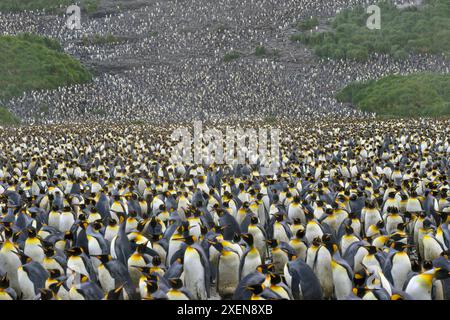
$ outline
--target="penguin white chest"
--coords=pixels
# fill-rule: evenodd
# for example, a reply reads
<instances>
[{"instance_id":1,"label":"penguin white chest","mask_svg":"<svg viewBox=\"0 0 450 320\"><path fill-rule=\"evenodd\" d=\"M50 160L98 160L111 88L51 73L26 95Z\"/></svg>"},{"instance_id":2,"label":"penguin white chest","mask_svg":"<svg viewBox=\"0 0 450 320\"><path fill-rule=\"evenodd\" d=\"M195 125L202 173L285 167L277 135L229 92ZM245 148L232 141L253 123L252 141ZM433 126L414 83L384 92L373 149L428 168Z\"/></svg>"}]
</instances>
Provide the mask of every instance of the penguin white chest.
<instances>
[{"instance_id":1,"label":"penguin white chest","mask_svg":"<svg viewBox=\"0 0 450 320\"><path fill-rule=\"evenodd\" d=\"M217 287L218 291L221 296L232 295L236 289L239 281L239 263L240 263L238 254L231 252L226 252L219 257L218 271L218 280Z\"/></svg>"},{"instance_id":2,"label":"penguin white chest","mask_svg":"<svg viewBox=\"0 0 450 320\"><path fill-rule=\"evenodd\" d=\"M204 300L206 297L205 283L204 270L199 253L195 249L188 247L186 250L184 257L184 279L186 288L198 299Z\"/></svg>"},{"instance_id":3,"label":"penguin white chest","mask_svg":"<svg viewBox=\"0 0 450 320\"><path fill-rule=\"evenodd\" d=\"M21 266L18 270L18 279L21 291L22 291L23 295L23 299L28 300L34 299L35 297L35 290L33 282L30 279L28 275L23 269Z\"/></svg>"}]
</instances>

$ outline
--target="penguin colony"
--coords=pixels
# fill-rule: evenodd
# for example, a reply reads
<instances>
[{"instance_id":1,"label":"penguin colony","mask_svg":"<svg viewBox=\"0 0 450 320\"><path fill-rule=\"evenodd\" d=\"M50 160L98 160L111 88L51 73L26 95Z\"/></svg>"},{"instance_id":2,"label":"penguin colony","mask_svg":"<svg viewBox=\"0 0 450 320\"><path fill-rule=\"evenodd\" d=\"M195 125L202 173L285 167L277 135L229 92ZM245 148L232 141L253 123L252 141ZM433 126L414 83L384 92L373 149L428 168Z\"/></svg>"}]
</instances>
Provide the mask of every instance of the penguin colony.
<instances>
[{"instance_id":1,"label":"penguin colony","mask_svg":"<svg viewBox=\"0 0 450 320\"><path fill-rule=\"evenodd\" d=\"M26 123L62 123L134 120L157 123L201 120L208 121L236 121L244 119L259 121L272 117L288 120L296 118L301 121L326 118L348 119L374 117L335 100L336 92L351 82L375 79L391 74L410 74L424 71L429 72L450 73L450 61L439 55L413 54L402 60L396 60L385 54L372 55L367 62L339 60L317 59L310 48L291 41L290 36L299 32L296 24L312 17L318 17L321 23L317 32L324 30L327 20L333 18L340 10L357 5L366 5L367 0L228 0L224 1L192 0L183 1L169 0L138 1L134 0L114 1L102 0L99 11L92 15L82 14L82 30L70 30L65 27L67 17L63 15L38 12L0 13L0 34L14 35L23 32L29 32L50 37L59 41L66 52L96 70L94 82L51 90L33 91L8 101L0 101L0 105L5 106ZM83 43L84 38L90 39L114 35L119 41L112 43ZM224 55L234 51L240 54L239 59L224 63ZM261 57L255 56L256 46L265 46L268 55ZM411 1L403 0L394 3L403 4Z\"/></svg>"},{"instance_id":2,"label":"penguin colony","mask_svg":"<svg viewBox=\"0 0 450 320\"><path fill-rule=\"evenodd\" d=\"M4 128L0 134L0 299L81 300L116 299L209 299L216 293L223 299L354 299L377 300L420 299L448 299L450 268L449 255L450 235L448 228L450 207L449 168L449 121L420 120L359 121L340 123L324 120L300 125L291 122L281 123L280 171L274 176L262 176L257 165L221 165L169 164L172 147L169 135L176 126L124 125L56 125Z\"/></svg>"}]
</instances>

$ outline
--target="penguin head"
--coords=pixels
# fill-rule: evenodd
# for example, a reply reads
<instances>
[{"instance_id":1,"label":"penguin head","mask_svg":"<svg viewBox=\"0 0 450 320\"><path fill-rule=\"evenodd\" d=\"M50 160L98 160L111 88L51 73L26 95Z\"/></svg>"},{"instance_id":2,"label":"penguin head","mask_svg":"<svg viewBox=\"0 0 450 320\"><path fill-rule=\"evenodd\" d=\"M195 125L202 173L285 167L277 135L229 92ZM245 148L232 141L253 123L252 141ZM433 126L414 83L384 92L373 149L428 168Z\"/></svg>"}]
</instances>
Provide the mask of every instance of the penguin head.
<instances>
[{"instance_id":1,"label":"penguin head","mask_svg":"<svg viewBox=\"0 0 450 320\"><path fill-rule=\"evenodd\" d=\"M347 223L349 224L345 224L345 234L348 236L352 235L354 232L354 230L352 226L351 227L351 223Z\"/></svg>"},{"instance_id":2,"label":"penguin head","mask_svg":"<svg viewBox=\"0 0 450 320\"><path fill-rule=\"evenodd\" d=\"M112 259L111 255L105 254L101 255L95 255L96 258L99 259L102 264L104 264L108 263Z\"/></svg>"},{"instance_id":3,"label":"penguin head","mask_svg":"<svg viewBox=\"0 0 450 320\"><path fill-rule=\"evenodd\" d=\"M303 239L303 238L305 235L305 229L300 229L298 230L297 230L296 234L296 238L299 239Z\"/></svg>"},{"instance_id":4,"label":"penguin head","mask_svg":"<svg viewBox=\"0 0 450 320\"><path fill-rule=\"evenodd\" d=\"M281 213L276 213L275 215L275 219L277 222L281 222L284 221L284 215Z\"/></svg>"},{"instance_id":5,"label":"penguin head","mask_svg":"<svg viewBox=\"0 0 450 320\"><path fill-rule=\"evenodd\" d=\"M322 239L319 237L315 237L312 241L312 246L317 247L319 247L322 243Z\"/></svg>"},{"instance_id":6,"label":"penguin head","mask_svg":"<svg viewBox=\"0 0 450 320\"><path fill-rule=\"evenodd\" d=\"M158 283L155 281L148 281L147 280L146 285L148 292L152 294L156 292L159 288Z\"/></svg>"},{"instance_id":7,"label":"penguin head","mask_svg":"<svg viewBox=\"0 0 450 320\"><path fill-rule=\"evenodd\" d=\"M362 298L369 292L373 290L371 289L366 286L360 286L362 287L353 288L352 290L353 294L361 298Z\"/></svg>"},{"instance_id":8,"label":"penguin head","mask_svg":"<svg viewBox=\"0 0 450 320\"><path fill-rule=\"evenodd\" d=\"M36 229L31 227L27 229L27 232L28 238L35 238L37 235Z\"/></svg>"},{"instance_id":9,"label":"penguin head","mask_svg":"<svg viewBox=\"0 0 450 320\"><path fill-rule=\"evenodd\" d=\"M157 267L161 265L162 261L161 262L161 257L159 255L155 255L152 259L152 265L155 267Z\"/></svg>"},{"instance_id":10,"label":"penguin head","mask_svg":"<svg viewBox=\"0 0 450 320\"><path fill-rule=\"evenodd\" d=\"M255 225L257 225L259 222L259 220L257 216L253 215L254 216L251 216L250 220L250 224Z\"/></svg>"},{"instance_id":11,"label":"penguin head","mask_svg":"<svg viewBox=\"0 0 450 320\"><path fill-rule=\"evenodd\" d=\"M282 282L283 279L282 279L281 275L273 273L271 273L270 276L271 280L271 284L276 285Z\"/></svg>"},{"instance_id":12,"label":"penguin head","mask_svg":"<svg viewBox=\"0 0 450 320\"><path fill-rule=\"evenodd\" d=\"M269 246L269 247L273 249L278 247L279 243L280 242L276 239L268 239L270 240L266 240L266 241Z\"/></svg>"},{"instance_id":13,"label":"penguin head","mask_svg":"<svg viewBox=\"0 0 450 320\"><path fill-rule=\"evenodd\" d=\"M40 288L42 289L39 289L40 293L40 300L51 300L55 297L55 293L52 290L44 288Z\"/></svg>"},{"instance_id":14,"label":"penguin head","mask_svg":"<svg viewBox=\"0 0 450 320\"><path fill-rule=\"evenodd\" d=\"M402 242L394 242L390 245L391 247L392 248L397 251L403 252L404 251L409 247L411 247L411 246Z\"/></svg>"},{"instance_id":15,"label":"penguin head","mask_svg":"<svg viewBox=\"0 0 450 320\"><path fill-rule=\"evenodd\" d=\"M434 269L434 275L435 279L440 280L442 280L450 278L450 271L448 269L440 267Z\"/></svg>"},{"instance_id":16,"label":"penguin head","mask_svg":"<svg viewBox=\"0 0 450 320\"><path fill-rule=\"evenodd\" d=\"M55 255L55 249L51 246L43 246L43 250L46 257L49 258L50 258Z\"/></svg>"},{"instance_id":17,"label":"penguin head","mask_svg":"<svg viewBox=\"0 0 450 320\"><path fill-rule=\"evenodd\" d=\"M112 290L111 290L106 294L105 299L106 300L121 300L121 295L123 291L123 285L122 285L117 288Z\"/></svg>"},{"instance_id":18,"label":"penguin head","mask_svg":"<svg viewBox=\"0 0 450 320\"><path fill-rule=\"evenodd\" d=\"M360 287L358 286L363 286L366 281L367 275L365 271L363 270L361 270L357 272L356 271L353 277L353 281L355 285L355 286Z\"/></svg>"},{"instance_id":19,"label":"penguin head","mask_svg":"<svg viewBox=\"0 0 450 320\"><path fill-rule=\"evenodd\" d=\"M273 273L274 269L274 265L272 264L261 264L255 269L259 272L263 274L268 274Z\"/></svg>"},{"instance_id":20,"label":"penguin head","mask_svg":"<svg viewBox=\"0 0 450 320\"><path fill-rule=\"evenodd\" d=\"M77 247L73 247L66 250L66 253L68 257L75 256L79 256L83 253L83 249L81 247L75 246Z\"/></svg>"},{"instance_id":21,"label":"penguin head","mask_svg":"<svg viewBox=\"0 0 450 320\"><path fill-rule=\"evenodd\" d=\"M377 248L377 247L370 245L369 246L365 246L365 247L368 251L369 255L373 255L376 254L378 249Z\"/></svg>"},{"instance_id":22,"label":"penguin head","mask_svg":"<svg viewBox=\"0 0 450 320\"><path fill-rule=\"evenodd\" d=\"M59 269L48 269L47 272L48 270L51 279L55 279L61 276L61 273Z\"/></svg>"},{"instance_id":23,"label":"penguin head","mask_svg":"<svg viewBox=\"0 0 450 320\"><path fill-rule=\"evenodd\" d=\"M0 278L0 289L7 289L9 286L9 280L6 273L5 274L5 275L1 277Z\"/></svg>"},{"instance_id":24,"label":"penguin head","mask_svg":"<svg viewBox=\"0 0 450 320\"><path fill-rule=\"evenodd\" d=\"M181 279L177 278L170 278L172 279L168 279L170 285L172 289L178 290L182 288L183 287L183 283Z\"/></svg>"},{"instance_id":25,"label":"penguin head","mask_svg":"<svg viewBox=\"0 0 450 320\"><path fill-rule=\"evenodd\" d=\"M183 238L177 239L184 242L189 246L194 245L196 241L196 237L192 235L190 235L188 236Z\"/></svg>"},{"instance_id":26,"label":"penguin head","mask_svg":"<svg viewBox=\"0 0 450 320\"><path fill-rule=\"evenodd\" d=\"M250 247L253 246L254 242L254 239L252 234L248 233L245 233L241 235L242 238Z\"/></svg>"},{"instance_id":27,"label":"penguin head","mask_svg":"<svg viewBox=\"0 0 450 320\"><path fill-rule=\"evenodd\" d=\"M253 293L253 294L257 295L261 294L264 290L264 287L262 283L260 284L254 284L246 287L246 289L252 291Z\"/></svg>"}]
</instances>

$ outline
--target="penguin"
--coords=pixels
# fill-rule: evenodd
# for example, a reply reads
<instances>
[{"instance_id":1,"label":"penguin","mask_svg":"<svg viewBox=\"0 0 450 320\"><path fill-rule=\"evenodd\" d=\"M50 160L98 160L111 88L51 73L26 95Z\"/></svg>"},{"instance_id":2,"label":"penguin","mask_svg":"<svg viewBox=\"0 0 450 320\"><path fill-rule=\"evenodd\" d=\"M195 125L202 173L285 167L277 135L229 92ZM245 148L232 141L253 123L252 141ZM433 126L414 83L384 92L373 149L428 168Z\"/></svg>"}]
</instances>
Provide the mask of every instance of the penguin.
<instances>
[{"instance_id":1,"label":"penguin","mask_svg":"<svg viewBox=\"0 0 450 320\"><path fill-rule=\"evenodd\" d=\"M20 251L14 239L14 234L11 228L5 226L4 231L4 240L2 246L0 250L0 269L4 271L9 282L11 286L19 297L21 295L21 291L18 278L18 268L22 265L20 256L16 253Z\"/></svg>"},{"instance_id":2,"label":"penguin","mask_svg":"<svg viewBox=\"0 0 450 320\"><path fill-rule=\"evenodd\" d=\"M105 293L106 293L122 288L119 290L125 289L124 295L124 299L127 301L128 297L133 298L135 290L130 275L126 266L122 264L119 260L112 259L111 255L99 255L97 257L101 263L98 265L97 270L98 278L101 287Z\"/></svg>"},{"instance_id":3,"label":"penguin","mask_svg":"<svg viewBox=\"0 0 450 320\"><path fill-rule=\"evenodd\" d=\"M432 295L433 280L437 279L438 280L445 279L449 279L450 275L449 271L443 268L433 268L427 271L416 275L409 279L407 283L405 288L405 292L410 295L413 299L418 300L432 300L433 296Z\"/></svg>"},{"instance_id":4,"label":"penguin","mask_svg":"<svg viewBox=\"0 0 450 320\"><path fill-rule=\"evenodd\" d=\"M353 285L353 278L354 276L353 271L345 260L336 256L334 256L331 261L331 265L333 281L334 293L334 297L339 300L343 300L352 293Z\"/></svg>"},{"instance_id":5,"label":"penguin","mask_svg":"<svg viewBox=\"0 0 450 320\"><path fill-rule=\"evenodd\" d=\"M17 300L17 295L16 291L12 288L11 289L9 281L6 275L1 277L0 278L0 300Z\"/></svg>"},{"instance_id":6,"label":"penguin","mask_svg":"<svg viewBox=\"0 0 450 320\"><path fill-rule=\"evenodd\" d=\"M42 247L41 241L37 236L36 230L34 228L30 228L26 230L28 234L26 241L25 239L24 248L24 254L28 256L35 261L41 264L43 262L45 255L44 251Z\"/></svg>"},{"instance_id":7,"label":"penguin","mask_svg":"<svg viewBox=\"0 0 450 320\"><path fill-rule=\"evenodd\" d=\"M292 292L293 298L297 300L320 300L323 298L322 289L319 280L310 266L306 262L299 258L297 258L287 263L284 269L284 275L287 284L290 288Z\"/></svg>"},{"instance_id":8,"label":"penguin","mask_svg":"<svg viewBox=\"0 0 450 320\"><path fill-rule=\"evenodd\" d=\"M222 298L231 297L235 291L237 286L239 282L240 268L240 258L239 253L233 250L232 248L223 246L223 243L217 242L213 244L220 253L217 264L216 283L218 293Z\"/></svg>"},{"instance_id":9,"label":"penguin","mask_svg":"<svg viewBox=\"0 0 450 320\"><path fill-rule=\"evenodd\" d=\"M248 227L248 233L252 235L255 248L257 249L261 257L261 261L264 262L267 254L267 247L266 242L267 236L265 231L263 227L259 224L259 220L256 216L252 216L251 221Z\"/></svg>"},{"instance_id":10,"label":"penguin","mask_svg":"<svg viewBox=\"0 0 450 320\"><path fill-rule=\"evenodd\" d=\"M181 279L177 278L171 278L173 279L168 279L171 287L166 294L169 300L193 300L193 298L190 292L184 287L183 288L183 283Z\"/></svg>"},{"instance_id":11,"label":"penguin","mask_svg":"<svg viewBox=\"0 0 450 320\"><path fill-rule=\"evenodd\" d=\"M298 229L294 237L289 241L289 245L294 249L295 253L296 256L299 257L305 261L306 259L306 255L308 247L304 239L305 234L305 230L303 229Z\"/></svg>"},{"instance_id":12,"label":"penguin","mask_svg":"<svg viewBox=\"0 0 450 320\"><path fill-rule=\"evenodd\" d=\"M408 275L412 270L412 266L410 258L405 250L410 246L401 242L394 242L390 247L396 251L390 255L385 261L383 268L383 272L386 276L388 280L392 283L395 289L400 291L403 290L404 284L406 282Z\"/></svg>"},{"instance_id":13,"label":"penguin","mask_svg":"<svg viewBox=\"0 0 450 320\"><path fill-rule=\"evenodd\" d=\"M66 259L65 256L57 254L55 249L52 246L46 245L42 248L44 249L45 256L42 263L43 267L48 271L53 269L57 269L60 273L60 274L64 275L67 267Z\"/></svg>"},{"instance_id":14,"label":"penguin","mask_svg":"<svg viewBox=\"0 0 450 320\"><path fill-rule=\"evenodd\" d=\"M87 255L86 255L81 247L73 247L66 250L67 258L68 256L67 263L67 268L72 271L87 277L89 281L93 282L97 281L97 276L91 261Z\"/></svg>"},{"instance_id":15,"label":"penguin","mask_svg":"<svg viewBox=\"0 0 450 320\"><path fill-rule=\"evenodd\" d=\"M32 260L31 258L20 252L17 252L17 254L21 259L22 265L18 267L17 275L21 294L21 298L25 300L35 300L39 293L39 289L44 288L46 281L49 275L48 273L39 262Z\"/></svg>"},{"instance_id":16,"label":"penguin","mask_svg":"<svg viewBox=\"0 0 450 320\"><path fill-rule=\"evenodd\" d=\"M257 248L255 247L253 235L249 233L245 234L242 234L242 237L247 244L247 248L243 254L240 259L239 274L239 280L246 276L248 274L255 271L258 266L262 264L261 256Z\"/></svg>"},{"instance_id":17,"label":"penguin","mask_svg":"<svg viewBox=\"0 0 450 320\"><path fill-rule=\"evenodd\" d=\"M189 236L184 238L179 239L179 241L183 241L186 245L183 257L184 265L184 282L186 287L192 294L195 299L204 300L210 297L210 270L209 261L202 247L197 244L194 236ZM238 277L238 268L235 273Z\"/></svg>"}]
</instances>

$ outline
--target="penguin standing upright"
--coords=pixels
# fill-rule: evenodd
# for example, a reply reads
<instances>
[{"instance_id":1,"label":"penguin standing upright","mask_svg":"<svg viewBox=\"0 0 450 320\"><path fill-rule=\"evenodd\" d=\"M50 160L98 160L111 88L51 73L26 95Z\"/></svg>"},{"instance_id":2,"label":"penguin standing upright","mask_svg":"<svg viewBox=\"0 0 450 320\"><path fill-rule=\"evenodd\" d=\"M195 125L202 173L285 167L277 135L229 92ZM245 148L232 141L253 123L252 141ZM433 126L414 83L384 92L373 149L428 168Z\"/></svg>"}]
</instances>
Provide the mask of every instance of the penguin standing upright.
<instances>
[{"instance_id":1,"label":"penguin standing upright","mask_svg":"<svg viewBox=\"0 0 450 320\"><path fill-rule=\"evenodd\" d=\"M250 273L255 271L258 266L262 264L261 256L257 248L255 247L253 235L249 233L247 234L242 234L242 237L246 243L247 243L248 247L241 257L239 272L239 279L241 279Z\"/></svg>"},{"instance_id":2,"label":"penguin standing upright","mask_svg":"<svg viewBox=\"0 0 450 320\"><path fill-rule=\"evenodd\" d=\"M184 280L186 288L191 292L195 299L204 300L210 297L210 270L209 261L202 247L196 244L194 236L190 236L178 240L185 242L186 246L183 259L184 263Z\"/></svg>"},{"instance_id":3,"label":"penguin standing upright","mask_svg":"<svg viewBox=\"0 0 450 320\"><path fill-rule=\"evenodd\" d=\"M217 269L216 283L217 287L217 291L222 298L231 297L235 291L238 285L239 281L240 262L240 258L239 253L235 251L229 247L225 247L219 242L213 244L217 247L216 248L220 253L218 260Z\"/></svg>"}]
</instances>

